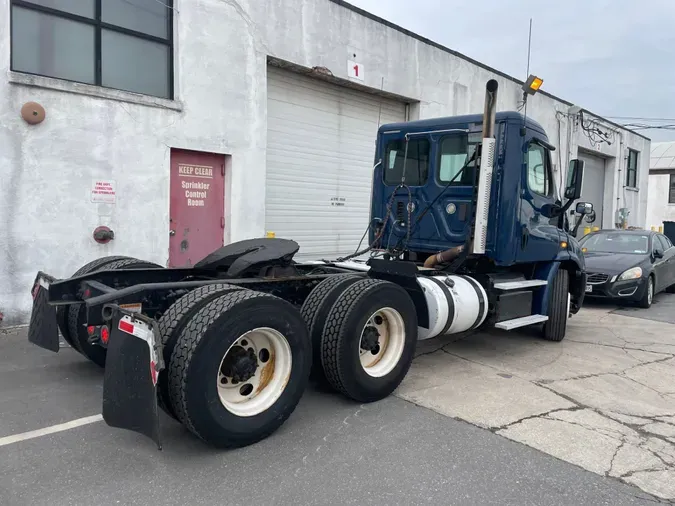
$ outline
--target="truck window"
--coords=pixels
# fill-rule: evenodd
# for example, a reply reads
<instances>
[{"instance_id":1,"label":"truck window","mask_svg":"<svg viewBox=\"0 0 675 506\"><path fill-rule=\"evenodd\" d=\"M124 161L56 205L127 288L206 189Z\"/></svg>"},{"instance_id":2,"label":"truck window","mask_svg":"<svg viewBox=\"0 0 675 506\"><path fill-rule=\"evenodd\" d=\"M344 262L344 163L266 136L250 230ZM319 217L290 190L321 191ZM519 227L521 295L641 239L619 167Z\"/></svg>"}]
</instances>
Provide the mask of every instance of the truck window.
<instances>
[{"instance_id":1,"label":"truck window","mask_svg":"<svg viewBox=\"0 0 675 506\"><path fill-rule=\"evenodd\" d=\"M428 176L429 164L430 142L426 139L409 139L408 144L407 159L405 163L405 183L412 186L418 186L423 185L427 182ZM400 185L403 175L405 148L406 143L404 139L399 139L387 143L384 162L384 182L388 185Z\"/></svg>"},{"instance_id":2,"label":"truck window","mask_svg":"<svg viewBox=\"0 0 675 506\"><path fill-rule=\"evenodd\" d=\"M440 145L440 152L438 174L438 179L441 184L450 182L456 176L459 171L470 158L476 148L476 143L470 143L467 135L452 135L442 138ZM471 165L458 177L452 183L452 185L473 185L473 166Z\"/></svg>"},{"instance_id":3,"label":"truck window","mask_svg":"<svg viewBox=\"0 0 675 506\"><path fill-rule=\"evenodd\" d=\"M551 196L552 187L551 182L552 182L546 149L542 146L531 142L528 147L527 156L528 186L531 192L546 196Z\"/></svg>"}]
</instances>

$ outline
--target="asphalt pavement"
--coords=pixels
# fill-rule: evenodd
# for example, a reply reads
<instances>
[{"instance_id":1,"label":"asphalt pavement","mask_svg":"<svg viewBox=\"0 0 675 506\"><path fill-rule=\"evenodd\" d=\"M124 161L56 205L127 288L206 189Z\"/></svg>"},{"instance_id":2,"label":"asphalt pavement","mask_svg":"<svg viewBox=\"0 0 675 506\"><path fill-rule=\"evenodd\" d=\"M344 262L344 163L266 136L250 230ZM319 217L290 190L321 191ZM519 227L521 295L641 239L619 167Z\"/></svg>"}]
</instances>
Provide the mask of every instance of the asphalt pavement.
<instances>
[{"instance_id":1,"label":"asphalt pavement","mask_svg":"<svg viewBox=\"0 0 675 506\"><path fill-rule=\"evenodd\" d=\"M362 405L311 388L304 396L299 407L279 431L259 444L233 451L216 451L206 446L169 418L162 416L164 450L158 451L149 439L131 432L112 428L99 421L55 433L0 445L0 506L121 504L280 505L368 504L529 505L601 505L654 504L658 500L632 486L593 473L522 444L392 396L380 402ZM67 347L55 355L27 343L24 328L17 331L0 331L0 439L101 413L102 371Z\"/></svg>"},{"instance_id":2,"label":"asphalt pavement","mask_svg":"<svg viewBox=\"0 0 675 506\"><path fill-rule=\"evenodd\" d=\"M675 296L671 294L661 293L654 297L652 305L649 309L640 308L633 305L620 307L612 312L615 314L661 322L675 324Z\"/></svg>"}]
</instances>

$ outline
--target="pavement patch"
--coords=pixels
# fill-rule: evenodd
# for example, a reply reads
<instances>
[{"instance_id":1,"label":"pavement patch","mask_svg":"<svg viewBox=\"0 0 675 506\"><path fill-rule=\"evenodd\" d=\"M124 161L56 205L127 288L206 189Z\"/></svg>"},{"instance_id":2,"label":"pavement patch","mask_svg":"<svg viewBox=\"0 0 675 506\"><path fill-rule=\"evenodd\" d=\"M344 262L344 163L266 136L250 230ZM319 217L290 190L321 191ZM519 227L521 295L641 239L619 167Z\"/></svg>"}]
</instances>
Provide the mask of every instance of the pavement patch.
<instances>
[{"instance_id":1,"label":"pavement patch","mask_svg":"<svg viewBox=\"0 0 675 506\"><path fill-rule=\"evenodd\" d=\"M406 379L397 391L397 395L418 405L423 406L445 415L461 419L484 428L496 428L512 423L525 417L537 415L558 409L571 408L575 405L556 394L517 377L500 375L495 369L453 356L442 350L416 358Z\"/></svg>"},{"instance_id":2,"label":"pavement patch","mask_svg":"<svg viewBox=\"0 0 675 506\"><path fill-rule=\"evenodd\" d=\"M508 438L528 445L589 470L599 474L606 474L611 467L613 457L619 444L615 438L597 432L592 429L562 420L556 420L546 416L525 420L500 431L496 433Z\"/></svg>"},{"instance_id":3,"label":"pavement patch","mask_svg":"<svg viewBox=\"0 0 675 506\"><path fill-rule=\"evenodd\" d=\"M491 430L501 436L537 449L600 475L623 480L665 500L675 500L675 350L675 324L619 314L610 306L584 308L569 320L566 339L559 343L546 342L532 331L510 333L493 330L456 339L432 340L422 342L409 374L396 392L398 396L435 411Z\"/></svg>"}]
</instances>

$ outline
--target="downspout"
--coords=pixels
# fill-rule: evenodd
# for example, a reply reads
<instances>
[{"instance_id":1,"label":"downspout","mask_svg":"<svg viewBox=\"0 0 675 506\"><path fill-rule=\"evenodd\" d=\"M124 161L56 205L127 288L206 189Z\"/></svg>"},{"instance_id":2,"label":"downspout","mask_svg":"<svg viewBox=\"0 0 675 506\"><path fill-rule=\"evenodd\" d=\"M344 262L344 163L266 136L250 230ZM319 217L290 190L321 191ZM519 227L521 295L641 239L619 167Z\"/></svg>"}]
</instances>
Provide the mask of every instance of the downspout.
<instances>
[{"instance_id":1,"label":"downspout","mask_svg":"<svg viewBox=\"0 0 675 506\"><path fill-rule=\"evenodd\" d=\"M618 218L619 214L619 210L621 207L621 198L623 195L623 208L626 204L625 199L625 191L622 176L624 160L624 137L623 132L619 130L620 143L619 148L619 153L617 167L617 186L615 217ZM619 222L617 218L615 220L615 227Z\"/></svg>"}]
</instances>

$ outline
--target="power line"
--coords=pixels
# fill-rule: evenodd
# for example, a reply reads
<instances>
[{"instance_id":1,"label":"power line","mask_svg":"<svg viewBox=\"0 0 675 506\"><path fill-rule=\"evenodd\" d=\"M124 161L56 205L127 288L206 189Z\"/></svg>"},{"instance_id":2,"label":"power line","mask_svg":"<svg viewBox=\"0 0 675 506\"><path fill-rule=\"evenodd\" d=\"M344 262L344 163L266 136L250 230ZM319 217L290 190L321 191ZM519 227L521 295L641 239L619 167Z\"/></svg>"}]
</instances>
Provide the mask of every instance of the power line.
<instances>
[{"instance_id":1,"label":"power line","mask_svg":"<svg viewBox=\"0 0 675 506\"><path fill-rule=\"evenodd\" d=\"M641 117L619 116L606 116L606 115L602 117L610 119L630 120L649 121L669 121L675 122L675 118L657 118Z\"/></svg>"}]
</instances>

